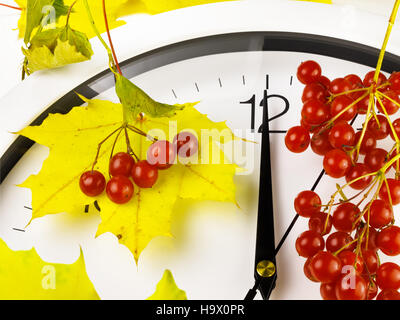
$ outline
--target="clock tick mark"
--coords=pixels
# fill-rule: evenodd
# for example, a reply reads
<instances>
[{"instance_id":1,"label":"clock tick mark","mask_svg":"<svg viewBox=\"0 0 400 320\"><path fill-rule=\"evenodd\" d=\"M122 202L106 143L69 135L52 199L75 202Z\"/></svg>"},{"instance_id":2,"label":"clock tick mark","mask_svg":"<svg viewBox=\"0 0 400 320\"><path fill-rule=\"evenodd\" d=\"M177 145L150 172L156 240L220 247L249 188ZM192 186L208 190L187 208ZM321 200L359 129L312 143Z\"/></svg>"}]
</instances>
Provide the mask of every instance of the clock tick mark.
<instances>
[{"instance_id":1,"label":"clock tick mark","mask_svg":"<svg viewBox=\"0 0 400 320\"><path fill-rule=\"evenodd\" d=\"M26 231L21 229L15 228L12 229L12 230L20 232L26 232Z\"/></svg>"},{"instance_id":2,"label":"clock tick mark","mask_svg":"<svg viewBox=\"0 0 400 320\"><path fill-rule=\"evenodd\" d=\"M267 74L266 77L266 88L268 91L269 87L269 74Z\"/></svg>"},{"instance_id":3,"label":"clock tick mark","mask_svg":"<svg viewBox=\"0 0 400 320\"><path fill-rule=\"evenodd\" d=\"M243 84L245 87L246 83L245 77L243 74L242 79Z\"/></svg>"},{"instance_id":4,"label":"clock tick mark","mask_svg":"<svg viewBox=\"0 0 400 320\"><path fill-rule=\"evenodd\" d=\"M26 209L31 211L34 210L30 207L26 206L23 207Z\"/></svg>"},{"instance_id":5,"label":"clock tick mark","mask_svg":"<svg viewBox=\"0 0 400 320\"><path fill-rule=\"evenodd\" d=\"M294 85L293 84L293 76L291 76L290 81L290 86Z\"/></svg>"},{"instance_id":6,"label":"clock tick mark","mask_svg":"<svg viewBox=\"0 0 400 320\"><path fill-rule=\"evenodd\" d=\"M222 89L222 82L220 78L218 78L219 84Z\"/></svg>"},{"instance_id":7,"label":"clock tick mark","mask_svg":"<svg viewBox=\"0 0 400 320\"><path fill-rule=\"evenodd\" d=\"M199 87L197 83L195 83L195 85L197 92L200 92Z\"/></svg>"},{"instance_id":8,"label":"clock tick mark","mask_svg":"<svg viewBox=\"0 0 400 320\"><path fill-rule=\"evenodd\" d=\"M172 91L172 92L175 98L177 99L177 96L173 88Z\"/></svg>"}]
</instances>

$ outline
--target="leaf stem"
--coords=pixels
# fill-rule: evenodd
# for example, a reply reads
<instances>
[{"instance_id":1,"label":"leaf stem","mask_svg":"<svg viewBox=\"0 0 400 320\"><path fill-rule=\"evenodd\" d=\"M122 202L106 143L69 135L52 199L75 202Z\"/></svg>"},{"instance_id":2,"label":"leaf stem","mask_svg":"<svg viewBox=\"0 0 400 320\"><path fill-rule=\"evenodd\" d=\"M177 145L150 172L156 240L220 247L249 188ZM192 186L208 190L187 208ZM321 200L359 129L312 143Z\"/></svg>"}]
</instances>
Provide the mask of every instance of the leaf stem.
<instances>
[{"instance_id":1,"label":"leaf stem","mask_svg":"<svg viewBox=\"0 0 400 320\"><path fill-rule=\"evenodd\" d=\"M72 6L70 6L67 14L66 25L67 26L69 25L69 21L71 13L72 13L72 9L76 3L78 1L76 0L70 5Z\"/></svg>"}]
</instances>

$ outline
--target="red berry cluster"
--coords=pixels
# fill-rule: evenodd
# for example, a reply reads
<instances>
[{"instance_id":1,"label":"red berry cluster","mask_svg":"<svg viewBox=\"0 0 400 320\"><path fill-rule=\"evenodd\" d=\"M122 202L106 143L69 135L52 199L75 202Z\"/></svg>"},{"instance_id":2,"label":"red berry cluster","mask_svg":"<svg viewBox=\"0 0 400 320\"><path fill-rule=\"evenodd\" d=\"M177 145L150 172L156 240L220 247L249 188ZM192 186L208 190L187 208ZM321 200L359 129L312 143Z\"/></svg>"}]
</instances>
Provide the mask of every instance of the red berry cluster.
<instances>
[{"instance_id":1,"label":"red berry cluster","mask_svg":"<svg viewBox=\"0 0 400 320\"><path fill-rule=\"evenodd\" d=\"M165 170L171 167L174 163L177 155L182 158L188 158L196 154L198 150L198 141L194 134L187 132L182 132L175 136L173 143L165 140L159 140L154 142L147 150L147 160L136 159L129 153L121 152L114 155L111 159L109 165L109 174L111 178L107 183L103 174L95 170L88 171L82 174L80 178L80 188L82 192L88 196L93 197L100 195L105 189L109 199L115 203L122 204L129 202L132 198L134 193L134 183L140 188L152 188L158 179L158 170Z\"/></svg>"},{"instance_id":2,"label":"red berry cluster","mask_svg":"<svg viewBox=\"0 0 400 320\"><path fill-rule=\"evenodd\" d=\"M391 122L389 117L398 111L400 104L400 72L394 72L388 80L383 74L379 73L378 81L374 81L375 71L368 72L362 80L354 74L331 81L321 74L321 67L314 61L306 61L299 66L297 74L299 81L305 85L302 97L301 125L290 129L285 138L286 147L295 154L305 151L309 145L316 154L323 156L323 168L328 175L334 178L346 178L347 184L336 191L327 205L323 205L319 196L314 191L303 191L295 199L294 206L297 213L301 216L309 219L309 230L302 233L296 240L296 249L299 255L307 259L304 266L304 274L312 281L321 283L320 292L323 299L330 300L358 300L373 299L377 296L377 300L400 300L400 266L391 262L380 264L379 251L388 256L400 256L400 228L394 225L393 206L400 204L399 160L393 159L399 153L400 119ZM350 122L358 114L367 114L367 119L362 131L356 133ZM390 151L377 147L377 141L384 139L390 135L396 143ZM354 197L347 199L343 192L345 186L359 191ZM396 169L396 176L393 180L385 176L392 166ZM368 198L376 186L376 192L365 206L361 206ZM335 204L335 197L338 193L344 198ZM375 106L382 114L374 114ZM360 155L365 157L363 162L358 162ZM356 197L363 197L359 202L355 202ZM378 296L378 287L381 291Z\"/></svg>"}]
</instances>

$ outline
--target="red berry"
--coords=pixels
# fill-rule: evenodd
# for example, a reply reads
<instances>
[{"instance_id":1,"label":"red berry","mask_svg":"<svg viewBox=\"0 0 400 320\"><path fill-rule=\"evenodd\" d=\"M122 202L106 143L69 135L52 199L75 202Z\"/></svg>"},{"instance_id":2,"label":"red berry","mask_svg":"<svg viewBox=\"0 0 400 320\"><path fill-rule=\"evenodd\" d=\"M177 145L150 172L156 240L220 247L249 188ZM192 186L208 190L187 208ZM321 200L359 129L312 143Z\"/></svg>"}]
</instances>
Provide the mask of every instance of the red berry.
<instances>
[{"instance_id":1,"label":"red berry","mask_svg":"<svg viewBox=\"0 0 400 320\"><path fill-rule=\"evenodd\" d=\"M355 134L354 130L351 125L350 125L345 121L338 121L331 129L329 135L329 140L333 148L340 149L346 149L346 147L349 147L354 145L355 141Z\"/></svg>"},{"instance_id":2,"label":"red berry","mask_svg":"<svg viewBox=\"0 0 400 320\"><path fill-rule=\"evenodd\" d=\"M330 84L329 90L332 94L336 94L343 93L349 91L353 89L353 86L351 82L343 78L336 78L338 79L334 79Z\"/></svg>"},{"instance_id":3,"label":"red berry","mask_svg":"<svg viewBox=\"0 0 400 320\"><path fill-rule=\"evenodd\" d=\"M350 232L356 228L355 222L360 214L359 208L351 203L347 202L342 204L337 207L333 214L332 221L334 227L339 231Z\"/></svg>"},{"instance_id":4,"label":"red berry","mask_svg":"<svg viewBox=\"0 0 400 320\"><path fill-rule=\"evenodd\" d=\"M338 149L334 149L326 153L324 157L323 164L324 169L328 175L334 178L340 178L345 176L351 167L351 160L349 156L343 151Z\"/></svg>"},{"instance_id":5,"label":"red berry","mask_svg":"<svg viewBox=\"0 0 400 320\"><path fill-rule=\"evenodd\" d=\"M349 183L367 174L371 173L371 169L366 165L362 163L358 163L351 167L351 168L346 175L346 182ZM362 190L366 188L371 182L372 180L372 176L367 176L350 184L350 187L357 190Z\"/></svg>"},{"instance_id":6,"label":"red berry","mask_svg":"<svg viewBox=\"0 0 400 320\"><path fill-rule=\"evenodd\" d=\"M393 211L389 204L383 200L377 199L372 202L369 212L369 225L374 228L380 229L389 224L394 218ZM368 221L368 211L367 211L364 216L364 220Z\"/></svg>"},{"instance_id":7,"label":"red berry","mask_svg":"<svg viewBox=\"0 0 400 320\"><path fill-rule=\"evenodd\" d=\"M304 84L308 84L319 81L319 80L321 76L321 68L319 64L317 62L309 60L309 61L302 62L298 68L297 73L297 77L300 82Z\"/></svg>"},{"instance_id":8,"label":"red berry","mask_svg":"<svg viewBox=\"0 0 400 320\"><path fill-rule=\"evenodd\" d=\"M353 89L355 89L363 87L363 85L362 81L360 77L354 74L351 74L344 77L344 79L348 80L353 85Z\"/></svg>"},{"instance_id":9,"label":"red berry","mask_svg":"<svg viewBox=\"0 0 400 320\"><path fill-rule=\"evenodd\" d=\"M314 213L318 213L320 212L321 200L319 196L315 192L311 191L301 191L297 196L294 201L294 206L295 210L300 216L308 218Z\"/></svg>"},{"instance_id":10,"label":"red berry","mask_svg":"<svg viewBox=\"0 0 400 320\"><path fill-rule=\"evenodd\" d=\"M376 300L400 300L400 292L396 290L392 289L388 289L380 292Z\"/></svg>"},{"instance_id":11,"label":"red berry","mask_svg":"<svg viewBox=\"0 0 400 320\"><path fill-rule=\"evenodd\" d=\"M319 213L313 213L309 220L308 227L309 225L309 229L314 231L322 235L322 236L330 233L332 226L332 218L330 215L327 222L327 213L321 212L317 212Z\"/></svg>"},{"instance_id":12,"label":"red berry","mask_svg":"<svg viewBox=\"0 0 400 320\"><path fill-rule=\"evenodd\" d=\"M324 156L328 151L333 150L333 146L332 148L330 141L329 143L329 130L321 130L314 133L311 139L311 148L313 152L319 155Z\"/></svg>"},{"instance_id":13,"label":"red berry","mask_svg":"<svg viewBox=\"0 0 400 320\"><path fill-rule=\"evenodd\" d=\"M376 121L375 117L371 119L368 123L367 127L370 132L374 135L377 140L381 140L386 138L389 134L390 130L391 130L388 121L385 116L381 115L377 115L377 116L379 123L379 125Z\"/></svg>"},{"instance_id":14,"label":"red berry","mask_svg":"<svg viewBox=\"0 0 400 320\"><path fill-rule=\"evenodd\" d=\"M115 154L110 161L109 166L109 172L111 176L115 176L122 175L128 177L130 176L132 168L135 163L134 159L133 158L130 154L122 152Z\"/></svg>"},{"instance_id":15,"label":"red berry","mask_svg":"<svg viewBox=\"0 0 400 320\"><path fill-rule=\"evenodd\" d=\"M367 300L368 287L366 281L360 276L356 274L349 274L347 275L342 275L336 283L336 290L335 290L338 300Z\"/></svg>"},{"instance_id":16,"label":"red berry","mask_svg":"<svg viewBox=\"0 0 400 320\"><path fill-rule=\"evenodd\" d=\"M365 76L364 81L363 79L363 84L365 87L369 87L373 84L374 80L375 71L369 71ZM386 76L381 73L379 73L378 81L377 82L377 86L381 85L382 84L387 80Z\"/></svg>"},{"instance_id":17,"label":"red berry","mask_svg":"<svg viewBox=\"0 0 400 320\"><path fill-rule=\"evenodd\" d=\"M339 231L333 233L329 235L326 241L326 247L327 251L331 252L335 252L345 247L346 246L345 250L349 250L352 251L356 248L356 243L352 243L351 245L347 245L353 241L353 239L348 233Z\"/></svg>"},{"instance_id":18,"label":"red berry","mask_svg":"<svg viewBox=\"0 0 400 320\"><path fill-rule=\"evenodd\" d=\"M365 272L368 274L374 275L376 272L378 268L378 262L379 264L377 253L373 250L362 250L362 258L365 264Z\"/></svg>"},{"instance_id":19,"label":"red berry","mask_svg":"<svg viewBox=\"0 0 400 320\"><path fill-rule=\"evenodd\" d=\"M198 140L196 136L192 133L190 132L180 132L179 134L174 137L173 143L176 144L179 157L184 158L188 158L196 154L198 150Z\"/></svg>"},{"instance_id":20,"label":"red berry","mask_svg":"<svg viewBox=\"0 0 400 320\"><path fill-rule=\"evenodd\" d=\"M158 178L158 171L157 167L150 165L146 160L142 160L137 163L133 166L132 173L132 177L135 184L141 188L151 188L156 182Z\"/></svg>"},{"instance_id":21,"label":"red berry","mask_svg":"<svg viewBox=\"0 0 400 320\"><path fill-rule=\"evenodd\" d=\"M327 98L329 94L326 89L322 84L314 82L306 85L303 91L302 97L302 101L303 103L311 99L314 99L319 100L322 102L326 102Z\"/></svg>"},{"instance_id":22,"label":"red berry","mask_svg":"<svg viewBox=\"0 0 400 320\"><path fill-rule=\"evenodd\" d=\"M400 254L400 228L396 226L392 225L392 226L386 228L380 231L377 237L377 244L380 250L385 254L389 256L396 256Z\"/></svg>"},{"instance_id":23,"label":"red berry","mask_svg":"<svg viewBox=\"0 0 400 320\"><path fill-rule=\"evenodd\" d=\"M335 281L340 275L342 268L342 264L339 258L335 256L331 253L326 251L320 251L313 256L310 262L310 268L312 276L319 281L323 283L330 283Z\"/></svg>"},{"instance_id":24,"label":"red berry","mask_svg":"<svg viewBox=\"0 0 400 320\"><path fill-rule=\"evenodd\" d=\"M394 263L388 262L387 263L383 263L378 269L376 276L376 281L379 288L383 290L390 289L398 290L400 287L400 266Z\"/></svg>"},{"instance_id":25,"label":"red berry","mask_svg":"<svg viewBox=\"0 0 400 320\"><path fill-rule=\"evenodd\" d=\"M400 139L400 118L397 119L392 122L392 123L398 138ZM389 133L392 139L395 140L394 134L393 133L391 129Z\"/></svg>"},{"instance_id":26,"label":"red berry","mask_svg":"<svg viewBox=\"0 0 400 320\"><path fill-rule=\"evenodd\" d=\"M386 162L387 155L387 151L383 149L379 148L376 148L367 153L364 159L364 164L368 166L370 168L371 172L375 172L379 170L383 167Z\"/></svg>"},{"instance_id":27,"label":"red berry","mask_svg":"<svg viewBox=\"0 0 400 320\"><path fill-rule=\"evenodd\" d=\"M378 234L378 233L374 228L370 227L366 232L363 237L361 246L363 250L371 250L375 252L378 250L377 243L376 245L376 241ZM363 229L359 228L356 233L355 238L359 238L361 236ZM368 243L367 240L367 231L368 233Z\"/></svg>"},{"instance_id":28,"label":"red berry","mask_svg":"<svg viewBox=\"0 0 400 320\"><path fill-rule=\"evenodd\" d=\"M390 85L389 89L390 88L391 90L398 91L400 90L400 72L393 72L389 78Z\"/></svg>"},{"instance_id":29,"label":"red berry","mask_svg":"<svg viewBox=\"0 0 400 320\"><path fill-rule=\"evenodd\" d=\"M311 273L310 266L310 264L311 258L308 258L305 263L303 269L304 273L308 279L314 282L320 282L314 278Z\"/></svg>"},{"instance_id":30,"label":"red berry","mask_svg":"<svg viewBox=\"0 0 400 320\"><path fill-rule=\"evenodd\" d=\"M321 283L320 288L320 293L323 300L337 300L335 288L335 283Z\"/></svg>"},{"instance_id":31,"label":"red berry","mask_svg":"<svg viewBox=\"0 0 400 320\"><path fill-rule=\"evenodd\" d=\"M302 118L305 122L312 126L317 126L323 123L329 119L330 117L330 111L328 106L322 102L318 100L314 99L313 99L306 101L304 104L301 112Z\"/></svg>"},{"instance_id":32,"label":"red berry","mask_svg":"<svg viewBox=\"0 0 400 320\"><path fill-rule=\"evenodd\" d=\"M296 249L299 255L303 257L308 258L312 256L318 252L323 250L325 246L325 242L321 235L318 233L314 231L310 230L304 232L297 238L296 243Z\"/></svg>"},{"instance_id":33,"label":"red berry","mask_svg":"<svg viewBox=\"0 0 400 320\"><path fill-rule=\"evenodd\" d=\"M111 180L107 183L106 190L107 195L112 202L119 204L124 204L130 201L133 195L134 189L133 183L130 180L130 179L124 176L116 176L111 178Z\"/></svg>"},{"instance_id":34,"label":"red berry","mask_svg":"<svg viewBox=\"0 0 400 320\"><path fill-rule=\"evenodd\" d=\"M391 205L396 205L400 203L400 181L398 180L392 179L390 178L386 180L389 187L390 195L390 200L387 188L386 183L384 182L379 192L379 198L389 203L393 204Z\"/></svg>"},{"instance_id":35,"label":"red berry","mask_svg":"<svg viewBox=\"0 0 400 320\"><path fill-rule=\"evenodd\" d=\"M346 250L341 252L338 255L338 257L341 261L343 266L350 266L354 268L355 266L355 271L360 274L363 272L364 268L364 264L363 259L359 256L356 255L356 253Z\"/></svg>"},{"instance_id":36,"label":"red berry","mask_svg":"<svg viewBox=\"0 0 400 320\"><path fill-rule=\"evenodd\" d=\"M162 170L170 168L173 164L175 160L176 156L176 149L174 145L169 142L164 140L160 140L152 144L149 148L147 152L147 160L150 165L155 165L158 169Z\"/></svg>"},{"instance_id":37,"label":"red berry","mask_svg":"<svg viewBox=\"0 0 400 320\"><path fill-rule=\"evenodd\" d=\"M381 99L383 105L388 115L392 115L396 113L399 109L398 104L400 103L400 99L398 95L394 92L392 91L387 91L389 92L385 92L385 95L390 99L384 98ZM378 101L377 105L377 109L382 113L385 114L381 104ZM397 104L391 101L392 100L398 103Z\"/></svg>"},{"instance_id":38,"label":"red berry","mask_svg":"<svg viewBox=\"0 0 400 320\"><path fill-rule=\"evenodd\" d=\"M325 76L321 76L319 80L319 83L323 85L326 89L328 89L330 85L330 80Z\"/></svg>"},{"instance_id":39,"label":"red berry","mask_svg":"<svg viewBox=\"0 0 400 320\"><path fill-rule=\"evenodd\" d=\"M304 152L308 147L310 143L310 135L308 131L308 130L301 126L297 126L289 129L285 137L285 144L286 146L291 152L298 153Z\"/></svg>"},{"instance_id":40,"label":"red berry","mask_svg":"<svg viewBox=\"0 0 400 320\"><path fill-rule=\"evenodd\" d=\"M372 300L376 297L378 292L378 288L375 281L373 280L369 280L369 278L368 277L364 277L364 279L366 282L368 287L367 292L367 300Z\"/></svg>"},{"instance_id":41,"label":"red berry","mask_svg":"<svg viewBox=\"0 0 400 320\"><path fill-rule=\"evenodd\" d=\"M369 131L366 131L364 135L363 139L360 146L360 154L366 154L368 153L375 148L376 148L376 139L373 134ZM355 143L357 144L359 141L361 137L362 132L360 131L358 131L355 136Z\"/></svg>"},{"instance_id":42,"label":"red berry","mask_svg":"<svg viewBox=\"0 0 400 320\"><path fill-rule=\"evenodd\" d=\"M357 103L357 109L359 114L366 114L368 110L370 97L369 96L369 95L367 96Z\"/></svg>"},{"instance_id":43,"label":"red berry","mask_svg":"<svg viewBox=\"0 0 400 320\"><path fill-rule=\"evenodd\" d=\"M341 96L336 97L332 102L330 109L331 116L334 117L342 111L349 107L350 105L354 103L354 100L349 97L345 95L341 95ZM349 121L353 119L357 113L357 105L355 104L351 107L338 118L338 120L342 120Z\"/></svg>"},{"instance_id":44,"label":"red berry","mask_svg":"<svg viewBox=\"0 0 400 320\"><path fill-rule=\"evenodd\" d=\"M90 197L94 197L99 195L103 192L105 188L106 182L104 175L98 171L87 171L81 175L79 183L81 191L86 195Z\"/></svg>"}]
</instances>

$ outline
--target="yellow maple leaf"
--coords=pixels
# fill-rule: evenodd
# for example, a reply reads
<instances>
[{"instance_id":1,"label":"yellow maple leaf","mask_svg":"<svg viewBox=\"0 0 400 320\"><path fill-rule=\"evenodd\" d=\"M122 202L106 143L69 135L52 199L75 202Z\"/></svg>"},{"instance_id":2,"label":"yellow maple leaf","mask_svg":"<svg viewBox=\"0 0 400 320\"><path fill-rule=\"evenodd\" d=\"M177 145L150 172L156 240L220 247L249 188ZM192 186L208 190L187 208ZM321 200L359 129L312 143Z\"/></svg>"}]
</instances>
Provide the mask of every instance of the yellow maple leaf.
<instances>
[{"instance_id":1,"label":"yellow maple leaf","mask_svg":"<svg viewBox=\"0 0 400 320\"><path fill-rule=\"evenodd\" d=\"M62 264L47 263L40 259L35 250L25 251L12 251L0 238L0 255L1 259L0 268L0 300L7 300L97 300L99 298L85 270L85 265L82 253L76 262L70 265Z\"/></svg>"},{"instance_id":2,"label":"yellow maple leaf","mask_svg":"<svg viewBox=\"0 0 400 320\"><path fill-rule=\"evenodd\" d=\"M176 284L172 274L170 270L165 270L162 278L157 285L154 294L150 296L147 300L187 300L186 292L178 288Z\"/></svg>"},{"instance_id":3,"label":"yellow maple leaf","mask_svg":"<svg viewBox=\"0 0 400 320\"><path fill-rule=\"evenodd\" d=\"M200 142L200 154L211 163L211 157L220 158L220 164L196 164L186 165L179 163L166 170L159 172L159 178L155 186L149 189L135 188L135 196L128 204L118 205L110 201L105 194L95 198L89 198L80 191L79 180L82 173L90 169L94 161L98 143L122 125L122 105L100 100L90 100L87 107L75 107L67 115L55 114L50 115L41 126L32 126L26 128L19 133L50 148L50 155L45 161L39 174L30 176L21 186L32 189L33 219L62 212L75 212L80 208L97 200L101 210L101 222L96 235L111 232L117 236L120 242L129 248L137 261L142 251L153 238L159 236L170 236L171 217L174 205L178 199L210 200L235 202L235 187L233 180L237 166L228 162L220 148L213 142L204 147ZM213 129L219 132L225 132L225 143L234 137L224 122L215 123L196 110L193 104L186 104L184 109L171 118L160 118L139 120L135 125L146 133L161 129L165 134L167 140L171 141L177 132L189 129L194 130L200 138L202 130ZM103 145L95 168L107 177L110 154L114 141L109 138ZM130 131L129 137L133 149L140 159L146 159L146 151L152 142ZM115 146L115 152L126 151L126 140L120 137ZM158 132L157 137L164 138Z\"/></svg>"}]
</instances>

